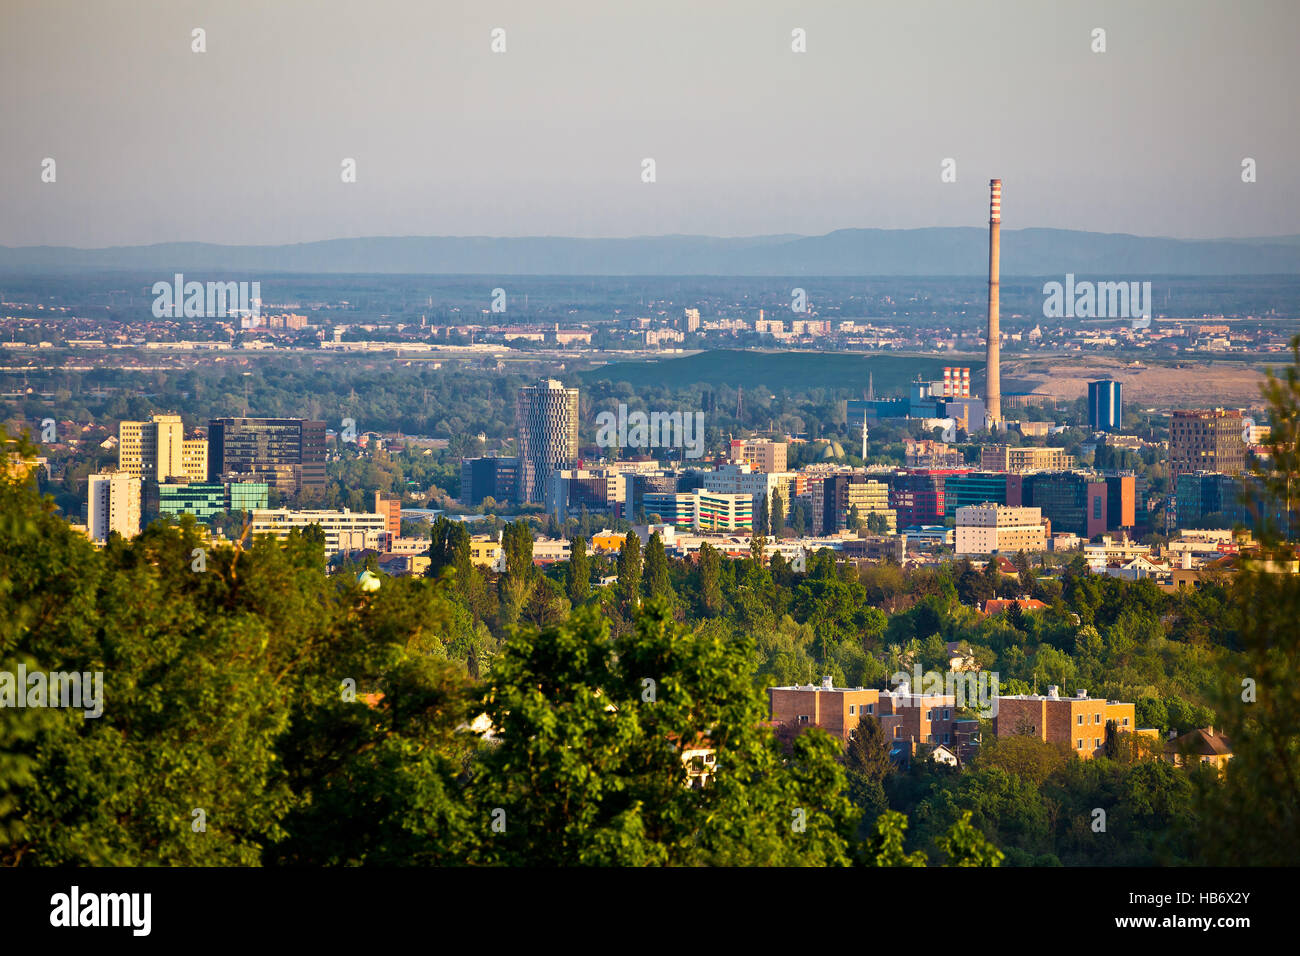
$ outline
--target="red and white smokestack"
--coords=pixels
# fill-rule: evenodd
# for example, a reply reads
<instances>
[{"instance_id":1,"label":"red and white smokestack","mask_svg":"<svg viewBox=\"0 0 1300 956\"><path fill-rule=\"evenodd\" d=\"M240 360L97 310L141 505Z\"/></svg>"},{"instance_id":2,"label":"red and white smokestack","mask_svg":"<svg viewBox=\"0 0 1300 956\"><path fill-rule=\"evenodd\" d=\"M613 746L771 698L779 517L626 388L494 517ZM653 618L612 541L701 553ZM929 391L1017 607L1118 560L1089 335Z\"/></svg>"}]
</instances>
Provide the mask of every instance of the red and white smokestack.
<instances>
[{"instance_id":1,"label":"red and white smokestack","mask_svg":"<svg viewBox=\"0 0 1300 956\"><path fill-rule=\"evenodd\" d=\"M1000 397L1000 330L999 307L1001 190L1001 179L992 179L990 183L990 220L988 295L988 319L986 365L986 410L991 425L1001 422Z\"/></svg>"}]
</instances>

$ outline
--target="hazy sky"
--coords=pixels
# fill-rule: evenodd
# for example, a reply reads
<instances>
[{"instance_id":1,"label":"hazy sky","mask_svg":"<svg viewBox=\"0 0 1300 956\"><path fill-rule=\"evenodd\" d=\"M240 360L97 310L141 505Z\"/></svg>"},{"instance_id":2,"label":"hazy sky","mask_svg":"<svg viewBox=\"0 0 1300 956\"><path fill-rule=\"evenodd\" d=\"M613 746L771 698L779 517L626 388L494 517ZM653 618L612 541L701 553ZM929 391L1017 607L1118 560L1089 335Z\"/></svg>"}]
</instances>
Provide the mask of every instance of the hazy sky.
<instances>
[{"instance_id":1,"label":"hazy sky","mask_svg":"<svg viewBox=\"0 0 1300 956\"><path fill-rule=\"evenodd\" d=\"M817 234L839 228L985 225L988 178L1004 179L1004 228L1043 226L1194 238L1300 233L1299 4L1294 1L908 0L367 0L0 0L0 244L100 246L186 240L249 244L374 235L484 235ZM1242 158L1256 159L1258 182L1241 182ZM955 158L957 183L940 183L940 163ZM791 30L807 30L807 53L791 52ZM343 158L357 161L357 183L340 182ZM190 52L194 27L206 29L207 53ZM657 161L657 183L640 182L644 157ZM494 27L506 29L506 53L490 52ZM1091 52L1094 27L1106 29L1106 53ZM45 157L56 159L57 182L40 181Z\"/></svg>"}]
</instances>

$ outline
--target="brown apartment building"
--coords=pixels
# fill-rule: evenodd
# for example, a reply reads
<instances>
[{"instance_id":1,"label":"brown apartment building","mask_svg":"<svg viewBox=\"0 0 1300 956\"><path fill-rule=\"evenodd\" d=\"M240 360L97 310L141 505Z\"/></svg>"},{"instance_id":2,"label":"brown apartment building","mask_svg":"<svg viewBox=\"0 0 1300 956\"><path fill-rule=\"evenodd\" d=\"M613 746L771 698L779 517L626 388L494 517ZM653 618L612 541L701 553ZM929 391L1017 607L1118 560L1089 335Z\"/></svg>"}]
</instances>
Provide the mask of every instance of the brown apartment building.
<instances>
[{"instance_id":1,"label":"brown apartment building","mask_svg":"<svg viewBox=\"0 0 1300 956\"><path fill-rule=\"evenodd\" d=\"M981 448L981 470L986 471L1020 473L1028 471L1064 471L1072 469L1075 465L1075 459L1061 447L1015 446L1000 445L986 445Z\"/></svg>"},{"instance_id":2,"label":"brown apartment building","mask_svg":"<svg viewBox=\"0 0 1300 956\"><path fill-rule=\"evenodd\" d=\"M1057 687L1051 686L1047 695L1019 695L998 697L998 712L994 718L994 735L999 738L1024 734L1049 742L1065 744L1080 757L1089 758L1100 755L1104 746L1107 722L1113 720L1120 732L1136 732L1135 704L1088 697L1087 691L1079 691L1075 697L1060 697Z\"/></svg>"},{"instance_id":3,"label":"brown apartment building","mask_svg":"<svg viewBox=\"0 0 1300 956\"><path fill-rule=\"evenodd\" d=\"M915 744L953 744L956 719L955 696L912 694L905 683L896 691L867 688L836 688L829 677L820 685L800 685L769 688L771 719L776 724L796 723L801 726L815 726L846 741L863 716L876 716L887 739Z\"/></svg>"},{"instance_id":4,"label":"brown apartment building","mask_svg":"<svg viewBox=\"0 0 1300 956\"><path fill-rule=\"evenodd\" d=\"M1171 487L1176 487L1180 475L1200 471L1215 472L1232 475L1239 474L1245 469L1245 443L1243 439L1243 422L1240 410L1217 408L1212 410L1175 410L1171 419L1169 447L1169 466Z\"/></svg>"}]
</instances>

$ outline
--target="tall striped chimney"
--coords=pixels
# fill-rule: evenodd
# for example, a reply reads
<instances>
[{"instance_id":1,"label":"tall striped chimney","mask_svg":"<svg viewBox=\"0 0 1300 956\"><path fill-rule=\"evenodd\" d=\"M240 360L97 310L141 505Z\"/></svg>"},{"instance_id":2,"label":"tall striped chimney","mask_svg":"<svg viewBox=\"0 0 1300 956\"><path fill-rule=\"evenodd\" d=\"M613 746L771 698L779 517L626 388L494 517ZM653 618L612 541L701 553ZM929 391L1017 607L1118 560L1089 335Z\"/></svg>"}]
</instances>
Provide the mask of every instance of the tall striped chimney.
<instances>
[{"instance_id":1,"label":"tall striped chimney","mask_svg":"<svg viewBox=\"0 0 1300 956\"><path fill-rule=\"evenodd\" d=\"M999 303L1001 195L1001 179L992 179L990 183L990 191L988 306L988 319L986 365L986 394L985 399L987 414L991 424L1001 423L1000 394L1000 332Z\"/></svg>"}]
</instances>

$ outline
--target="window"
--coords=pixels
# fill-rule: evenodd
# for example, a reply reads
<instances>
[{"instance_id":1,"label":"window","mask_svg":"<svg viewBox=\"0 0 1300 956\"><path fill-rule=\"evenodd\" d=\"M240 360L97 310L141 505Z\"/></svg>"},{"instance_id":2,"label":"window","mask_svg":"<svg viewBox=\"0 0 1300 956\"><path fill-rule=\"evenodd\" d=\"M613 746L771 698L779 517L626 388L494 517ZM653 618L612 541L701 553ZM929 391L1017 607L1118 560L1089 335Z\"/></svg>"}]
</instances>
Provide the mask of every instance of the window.
<instances>
[{"instance_id":1,"label":"window","mask_svg":"<svg viewBox=\"0 0 1300 956\"><path fill-rule=\"evenodd\" d=\"M946 720L950 719L950 709L945 709L943 713L943 719Z\"/></svg>"},{"instance_id":2,"label":"window","mask_svg":"<svg viewBox=\"0 0 1300 956\"><path fill-rule=\"evenodd\" d=\"M1101 716L1099 712L1094 715L1094 723L1098 725L1101 721Z\"/></svg>"},{"instance_id":3,"label":"window","mask_svg":"<svg viewBox=\"0 0 1300 956\"><path fill-rule=\"evenodd\" d=\"M926 717L926 721L933 720L933 713L934 713L933 709L929 709L931 710L927 710Z\"/></svg>"},{"instance_id":4,"label":"window","mask_svg":"<svg viewBox=\"0 0 1300 956\"><path fill-rule=\"evenodd\" d=\"M943 736L943 742L946 744L950 742L950 734L946 733Z\"/></svg>"},{"instance_id":5,"label":"window","mask_svg":"<svg viewBox=\"0 0 1300 956\"><path fill-rule=\"evenodd\" d=\"M1100 739L1098 738L1094 738L1093 746L1095 750L1097 748L1100 746Z\"/></svg>"},{"instance_id":6,"label":"window","mask_svg":"<svg viewBox=\"0 0 1300 956\"><path fill-rule=\"evenodd\" d=\"M1123 720L1123 726L1128 726L1129 724L1129 718L1125 717Z\"/></svg>"},{"instance_id":7,"label":"window","mask_svg":"<svg viewBox=\"0 0 1300 956\"><path fill-rule=\"evenodd\" d=\"M809 715L799 715L799 723L809 723Z\"/></svg>"},{"instance_id":8,"label":"window","mask_svg":"<svg viewBox=\"0 0 1300 956\"><path fill-rule=\"evenodd\" d=\"M855 705L850 705L849 708L849 714L853 716L856 712L855 707Z\"/></svg>"},{"instance_id":9,"label":"window","mask_svg":"<svg viewBox=\"0 0 1300 956\"><path fill-rule=\"evenodd\" d=\"M928 734L925 741L929 744L934 744L934 734Z\"/></svg>"},{"instance_id":10,"label":"window","mask_svg":"<svg viewBox=\"0 0 1300 956\"><path fill-rule=\"evenodd\" d=\"M1082 725L1084 722L1084 715L1080 714L1077 718L1077 724Z\"/></svg>"},{"instance_id":11,"label":"window","mask_svg":"<svg viewBox=\"0 0 1300 956\"><path fill-rule=\"evenodd\" d=\"M1077 749L1082 750L1084 745L1084 742L1082 738L1077 740Z\"/></svg>"},{"instance_id":12,"label":"window","mask_svg":"<svg viewBox=\"0 0 1300 956\"><path fill-rule=\"evenodd\" d=\"M870 714L874 714L874 704L867 704L866 707L866 713L870 715Z\"/></svg>"}]
</instances>

